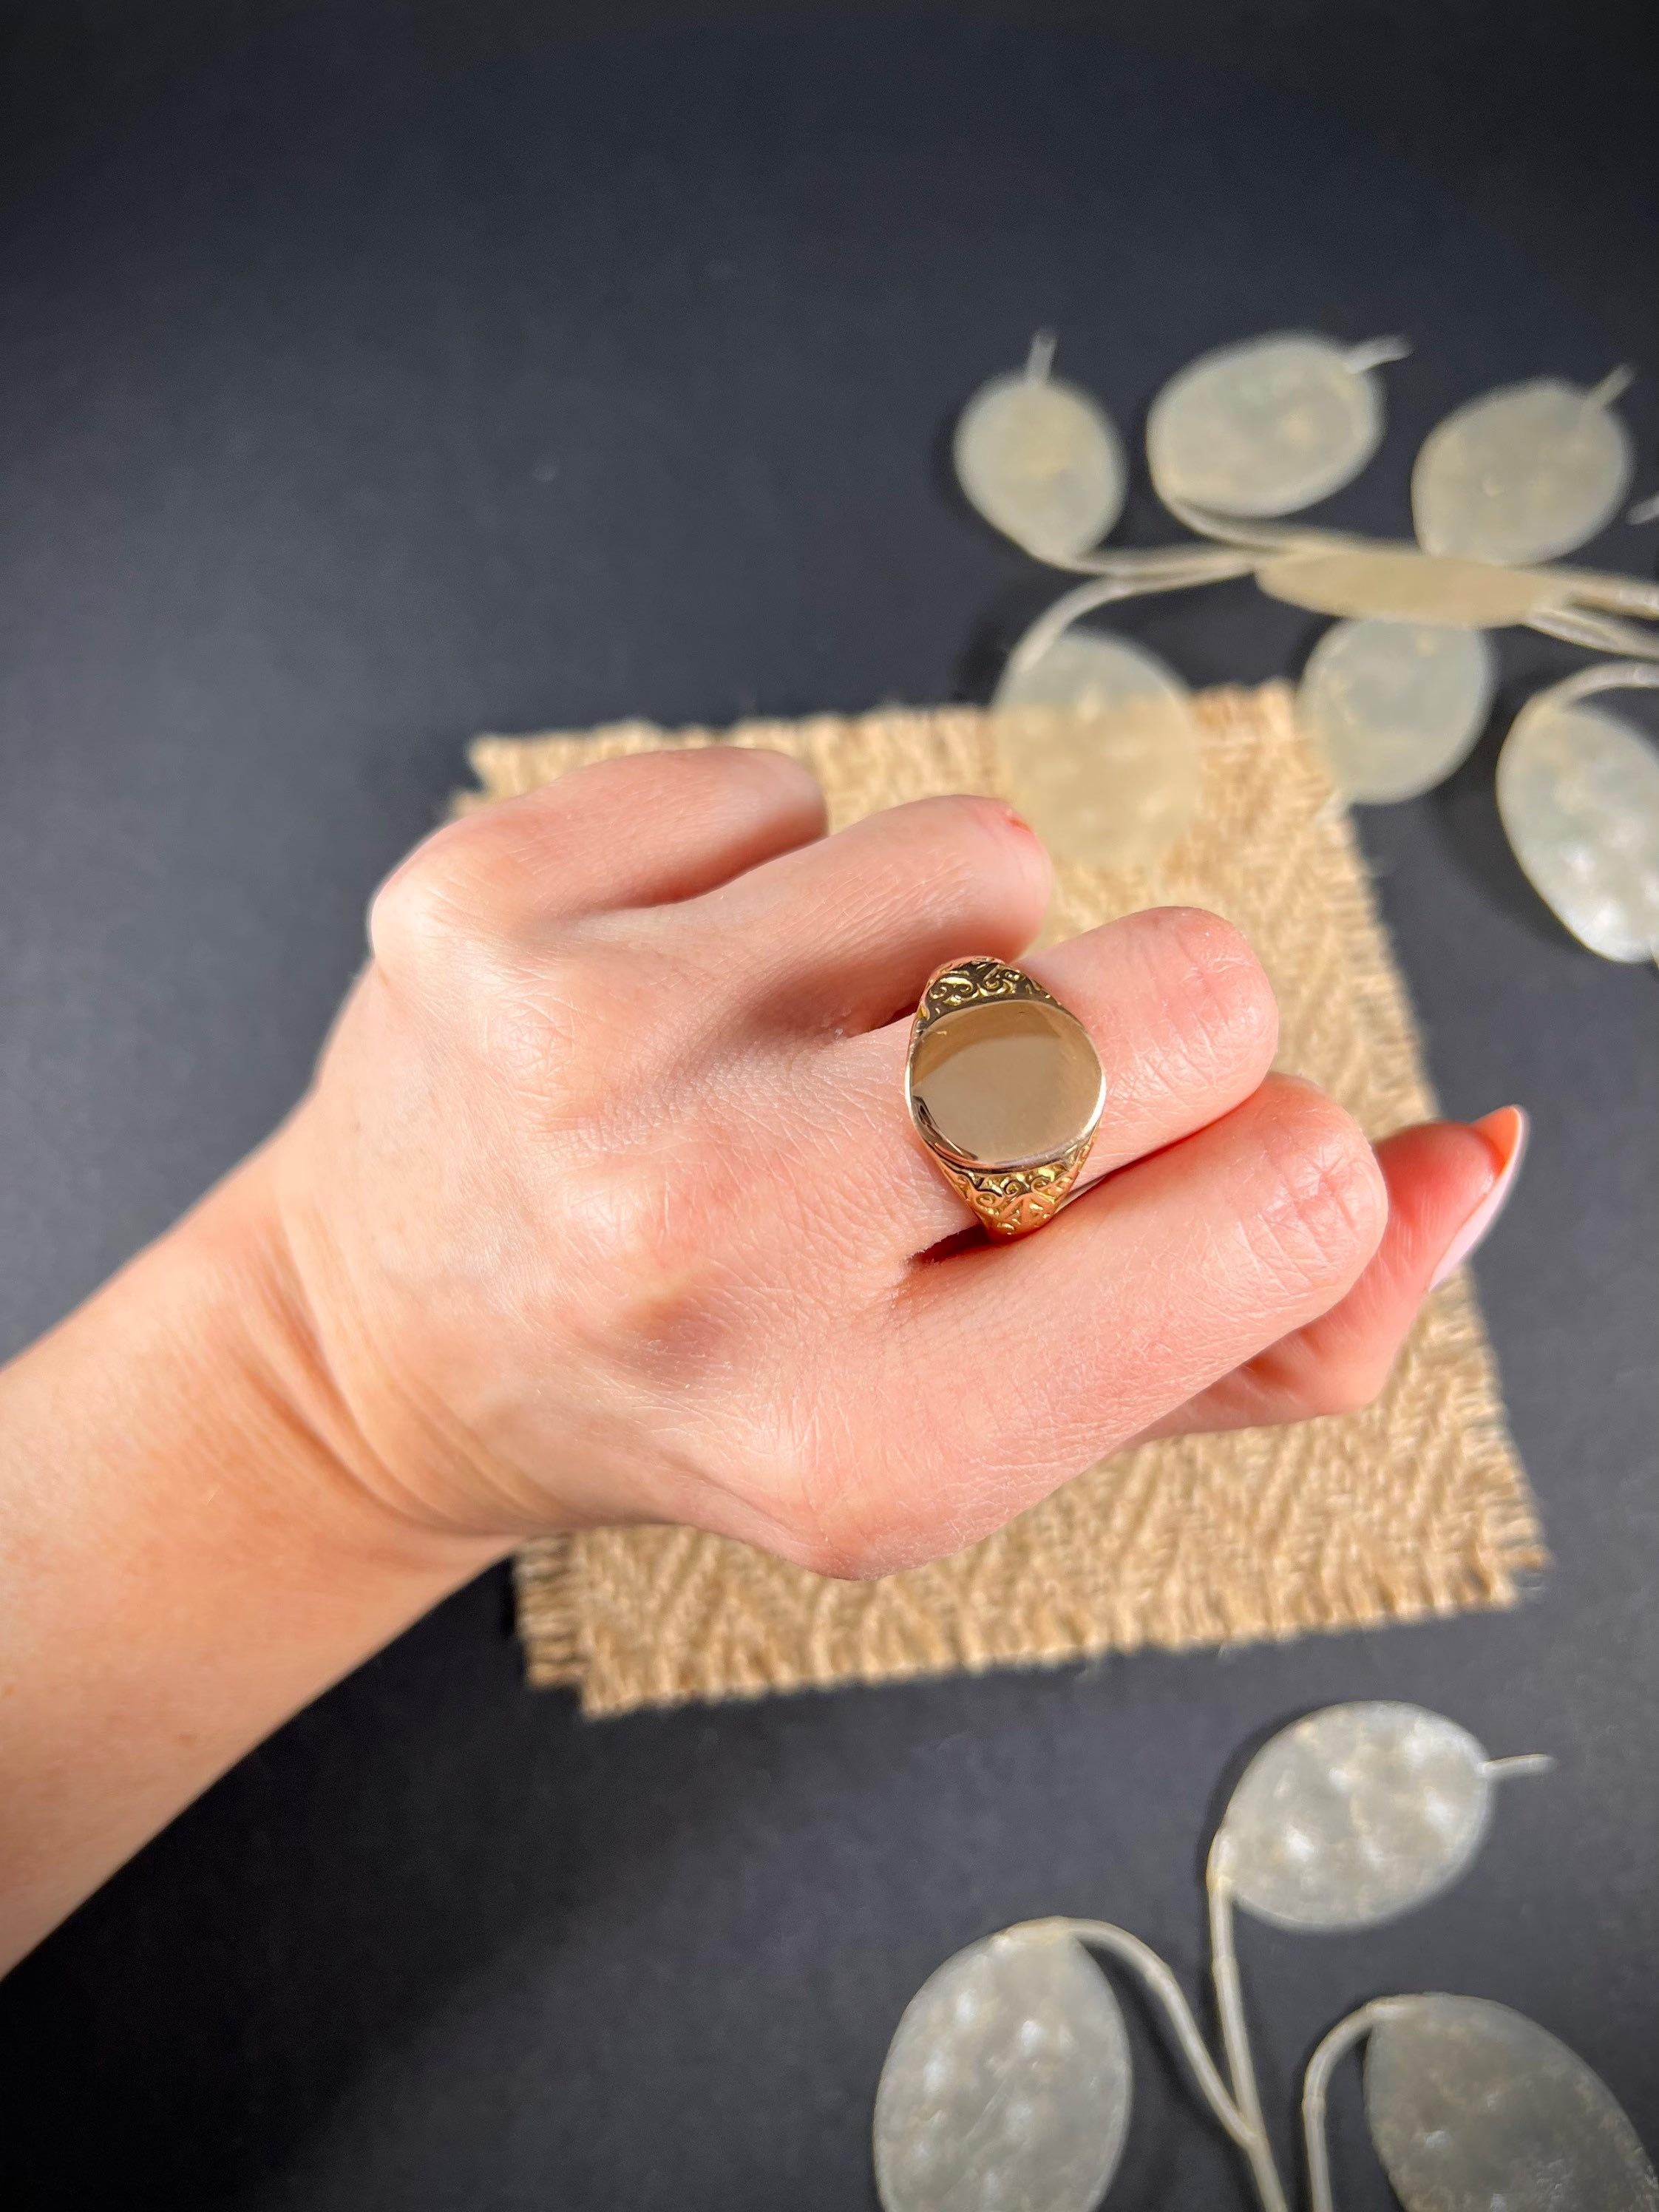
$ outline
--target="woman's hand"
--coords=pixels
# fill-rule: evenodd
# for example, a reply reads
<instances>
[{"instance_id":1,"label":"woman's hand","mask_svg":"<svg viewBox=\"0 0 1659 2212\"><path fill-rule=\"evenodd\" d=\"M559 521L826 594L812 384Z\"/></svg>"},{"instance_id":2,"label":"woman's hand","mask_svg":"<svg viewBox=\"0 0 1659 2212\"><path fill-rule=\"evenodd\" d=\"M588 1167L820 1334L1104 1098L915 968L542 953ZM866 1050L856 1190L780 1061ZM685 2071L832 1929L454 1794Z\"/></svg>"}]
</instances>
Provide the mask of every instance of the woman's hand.
<instances>
[{"instance_id":1,"label":"woman's hand","mask_svg":"<svg viewBox=\"0 0 1659 2212\"><path fill-rule=\"evenodd\" d=\"M1094 1034L1109 1090L1088 1174L1101 1181L1036 1237L989 1245L914 1139L901 1094L910 1015L933 969L969 952L1019 956L1042 920L1049 870L1033 834L994 801L950 798L901 807L828 838L811 778L781 756L718 747L605 763L438 832L390 878L372 910L373 961L342 1015L311 1096L256 1163L295 1327L279 1364L298 1411L362 1492L415 1527L498 1537L555 1526L633 1519L684 1522L741 1537L830 1574L879 1574L970 1543L1115 1448L1150 1431L1291 1419L1354 1406L1375 1392L1436 1268L1514 1164L1519 1117L1411 1132L1376 1155L1349 1118L1310 1085L1270 1076L1277 1023L1270 987L1245 942L1217 917L1179 908L1137 914L1026 963Z\"/></svg>"},{"instance_id":2,"label":"woman's hand","mask_svg":"<svg viewBox=\"0 0 1659 2212\"><path fill-rule=\"evenodd\" d=\"M1275 1009L1249 949L1212 915L1143 913L1029 962L1095 1034L1110 1088L1085 1194L1033 1237L988 1245L913 1137L900 1088L912 1009L934 966L971 951L1017 956L1040 923L1048 888L1042 849L1004 807L964 798L902 807L826 840L811 780L781 757L713 749L590 767L553 788L442 830L393 875L374 906L374 959L344 1010L311 1094L267 1146L0 1379L0 1972L253 1742L529 1530L629 1518L684 1521L745 1538L831 1574L877 1574L971 1542L1111 1449L1146 1432L1294 1419L1357 1403L1378 1387L1425 1288L1491 1219L1519 1158L1520 1116L1407 1131L1373 1154L1352 1123L1315 1089L1270 1077Z\"/></svg>"}]
</instances>

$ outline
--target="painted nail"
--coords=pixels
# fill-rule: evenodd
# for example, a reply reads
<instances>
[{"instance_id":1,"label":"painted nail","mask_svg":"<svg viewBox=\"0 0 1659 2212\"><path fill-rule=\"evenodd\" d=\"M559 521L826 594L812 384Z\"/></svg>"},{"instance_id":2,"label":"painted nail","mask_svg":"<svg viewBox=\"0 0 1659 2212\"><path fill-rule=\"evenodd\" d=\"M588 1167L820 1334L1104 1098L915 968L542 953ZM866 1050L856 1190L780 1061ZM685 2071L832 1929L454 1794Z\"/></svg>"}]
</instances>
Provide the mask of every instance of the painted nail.
<instances>
[{"instance_id":1,"label":"painted nail","mask_svg":"<svg viewBox=\"0 0 1659 2212\"><path fill-rule=\"evenodd\" d=\"M1437 1288L1476 1250L1501 1212L1515 1185L1526 1150L1529 1130L1528 1116L1518 1106L1509 1106L1489 1114L1470 1125L1486 1139L1494 1153L1497 1170L1493 1182L1452 1239L1433 1277L1430 1288Z\"/></svg>"}]
</instances>

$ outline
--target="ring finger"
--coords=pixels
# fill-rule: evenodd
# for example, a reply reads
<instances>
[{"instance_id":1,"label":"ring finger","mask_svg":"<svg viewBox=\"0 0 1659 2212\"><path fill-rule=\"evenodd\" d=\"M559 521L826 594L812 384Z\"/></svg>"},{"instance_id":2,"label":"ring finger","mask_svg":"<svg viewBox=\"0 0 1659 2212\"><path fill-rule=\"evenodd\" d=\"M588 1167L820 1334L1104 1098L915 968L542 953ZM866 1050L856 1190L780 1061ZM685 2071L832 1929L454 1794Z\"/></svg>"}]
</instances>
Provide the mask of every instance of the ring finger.
<instances>
[{"instance_id":1,"label":"ring finger","mask_svg":"<svg viewBox=\"0 0 1659 2212\"><path fill-rule=\"evenodd\" d=\"M1194 1133L1248 1098L1269 1072L1277 1042L1277 1010L1268 981L1243 938L1228 922L1201 910L1169 907L1138 912L1024 960L1021 964L1083 1023L1100 1054L1106 1078L1106 1104L1082 1185ZM819 1171L859 1190L867 1215L871 1194L886 1191L893 1248L904 1256L921 1252L970 1225L973 1216L945 1182L916 1139L904 1108L902 1085L912 1024L908 1017L832 1047L822 1066L832 1111L808 1121L845 1133L820 1154Z\"/></svg>"}]
</instances>

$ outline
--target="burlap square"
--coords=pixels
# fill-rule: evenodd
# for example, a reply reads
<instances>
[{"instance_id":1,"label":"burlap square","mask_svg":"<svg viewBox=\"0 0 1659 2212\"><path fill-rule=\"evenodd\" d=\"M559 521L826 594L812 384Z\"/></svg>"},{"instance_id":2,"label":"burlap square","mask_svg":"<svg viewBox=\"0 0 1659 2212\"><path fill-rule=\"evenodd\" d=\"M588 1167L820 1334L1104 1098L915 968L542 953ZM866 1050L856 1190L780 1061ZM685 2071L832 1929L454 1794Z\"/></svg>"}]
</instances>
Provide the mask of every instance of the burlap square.
<instances>
[{"instance_id":1,"label":"burlap square","mask_svg":"<svg viewBox=\"0 0 1659 2212\"><path fill-rule=\"evenodd\" d=\"M1302 1426L1158 1443L1099 1466L969 1553L870 1585L828 1582L727 1540L677 1528L597 1531L531 1544L518 1562L519 1624L533 1683L575 1686L592 1715L690 1700L1068 1659L1149 1644L1180 1648L1510 1605L1544 1556L1531 1496L1508 1436L1490 1349L1469 1282L1460 1276L1431 1299L1381 1401L1364 1413ZM1297 730L1285 688L1204 697L1206 787L1200 820L1154 876L1062 865L1048 935L1068 936L1138 906L1166 901L1204 904L1234 920L1257 948L1279 995L1285 1062L1324 1083L1376 1136L1434 1111L1410 1011L1350 823ZM721 733L622 723L585 734L479 739L471 755L485 803L545 783L580 762L668 745L726 741L785 750L808 762L823 782L836 823L915 796L971 789L1020 799L986 714L957 708L747 724Z\"/></svg>"}]
</instances>

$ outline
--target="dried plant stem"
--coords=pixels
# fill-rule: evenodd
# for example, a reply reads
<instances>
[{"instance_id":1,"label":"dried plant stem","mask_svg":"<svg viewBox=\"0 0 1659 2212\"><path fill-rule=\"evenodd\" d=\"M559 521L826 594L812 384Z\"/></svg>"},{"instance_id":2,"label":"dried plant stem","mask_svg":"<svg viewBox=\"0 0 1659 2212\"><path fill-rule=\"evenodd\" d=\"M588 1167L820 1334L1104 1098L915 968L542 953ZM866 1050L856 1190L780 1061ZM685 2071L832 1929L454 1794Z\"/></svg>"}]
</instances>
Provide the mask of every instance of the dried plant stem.
<instances>
[{"instance_id":1,"label":"dried plant stem","mask_svg":"<svg viewBox=\"0 0 1659 2212\"><path fill-rule=\"evenodd\" d=\"M1237 549L1248 549L1261 556L1351 550L1367 542L1317 527L1287 528L1278 522L1229 516L1180 498L1158 483L1154 475L1154 487L1163 505L1176 520L1200 537Z\"/></svg>"},{"instance_id":2,"label":"dried plant stem","mask_svg":"<svg viewBox=\"0 0 1659 2212\"><path fill-rule=\"evenodd\" d=\"M1118 550L1081 555L1062 564L1072 573L1140 585L1148 589L1185 587L1188 584L1223 580L1249 573L1255 562L1236 547L1183 543L1166 547ZM1060 567L1061 562L1050 559L1048 565Z\"/></svg>"},{"instance_id":3,"label":"dried plant stem","mask_svg":"<svg viewBox=\"0 0 1659 2212\"><path fill-rule=\"evenodd\" d=\"M1414 349L1413 340L1395 334L1367 341L1349 349L1344 357L1344 364L1353 374L1364 374L1376 368L1409 358Z\"/></svg>"},{"instance_id":4,"label":"dried plant stem","mask_svg":"<svg viewBox=\"0 0 1659 2212\"><path fill-rule=\"evenodd\" d=\"M1556 568L1548 572L1565 580L1567 599L1573 605L1629 614L1659 622L1659 586L1649 580L1615 573Z\"/></svg>"},{"instance_id":5,"label":"dried plant stem","mask_svg":"<svg viewBox=\"0 0 1659 2212\"><path fill-rule=\"evenodd\" d=\"M1628 364L1616 367L1585 394L1587 406L1604 409L1612 406L1636 380L1636 370Z\"/></svg>"},{"instance_id":6,"label":"dried plant stem","mask_svg":"<svg viewBox=\"0 0 1659 2212\"><path fill-rule=\"evenodd\" d=\"M1523 1753L1485 1759L1481 1771L1490 1779L1498 1780L1543 1776L1553 1771L1556 1761L1550 1753ZM1659 677L1644 671L1644 677L1651 686L1659 687Z\"/></svg>"},{"instance_id":7,"label":"dried plant stem","mask_svg":"<svg viewBox=\"0 0 1659 2212\"><path fill-rule=\"evenodd\" d=\"M1659 661L1659 633L1645 632L1629 623L1607 615L1586 612L1567 607L1541 611L1531 617L1528 626L1536 632L1600 653L1641 656L1649 660Z\"/></svg>"},{"instance_id":8,"label":"dried plant stem","mask_svg":"<svg viewBox=\"0 0 1659 2212\"><path fill-rule=\"evenodd\" d=\"M1250 2127L1229 2094L1174 1972L1142 1940L1114 1924L1090 1920L1069 1920L1063 1923L1078 1941L1109 1954L1139 1976L1167 2018L1174 2040L1200 2092L1231 2138L1243 2148L1249 2149Z\"/></svg>"},{"instance_id":9,"label":"dried plant stem","mask_svg":"<svg viewBox=\"0 0 1659 2212\"><path fill-rule=\"evenodd\" d=\"M1601 664L1582 671L1534 696L1549 699L1556 707L1571 707L1582 700L1611 690L1659 688L1659 666L1644 660ZM1542 1771L1536 1763L1540 1759L1550 1765L1547 1754L1522 1754L1511 1760L1487 1761L1489 1773L1505 1767L1516 1771L1523 1765L1531 1771Z\"/></svg>"},{"instance_id":10,"label":"dried plant stem","mask_svg":"<svg viewBox=\"0 0 1659 2212\"><path fill-rule=\"evenodd\" d=\"M1030 382L1045 382L1049 379L1057 347L1057 335L1052 329L1041 328L1033 335L1024 374Z\"/></svg>"},{"instance_id":11,"label":"dried plant stem","mask_svg":"<svg viewBox=\"0 0 1659 2212\"><path fill-rule=\"evenodd\" d=\"M1334 2212L1326 2125L1328 2081L1336 2063L1400 2002L1399 1999L1373 2000L1345 2017L1328 2031L1311 2056L1304 2075L1302 2108L1309 2190L1309 2212Z\"/></svg>"},{"instance_id":12,"label":"dried plant stem","mask_svg":"<svg viewBox=\"0 0 1659 2212\"><path fill-rule=\"evenodd\" d=\"M1206 1867L1212 1979L1222 2042L1235 2105L1245 2124L1248 2136L1241 2138L1263 2212L1289 2212L1286 2194L1274 2160L1266 2128L1250 2045L1233 1934L1233 1893L1225 1835L1216 1837Z\"/></svg>"},{"instance_id":13,"label":"dried plant stem","mask_svg":"<svg viewBox=\"0 0 1659 2212\"><path fill-rule=\"evenodd\" d=\"M1253 560L1188 548L1179 550L1183 556L1179 563L1170 560L1141 572L1101 576L1067 592L1048 608L1022 635L1008 658L1008 672L1017 674L1036 665L1072 624L1086 613L1116 601L1157 592L1189 588L1249 574L1255 564Z\"/></svg>"}]
</instances>

